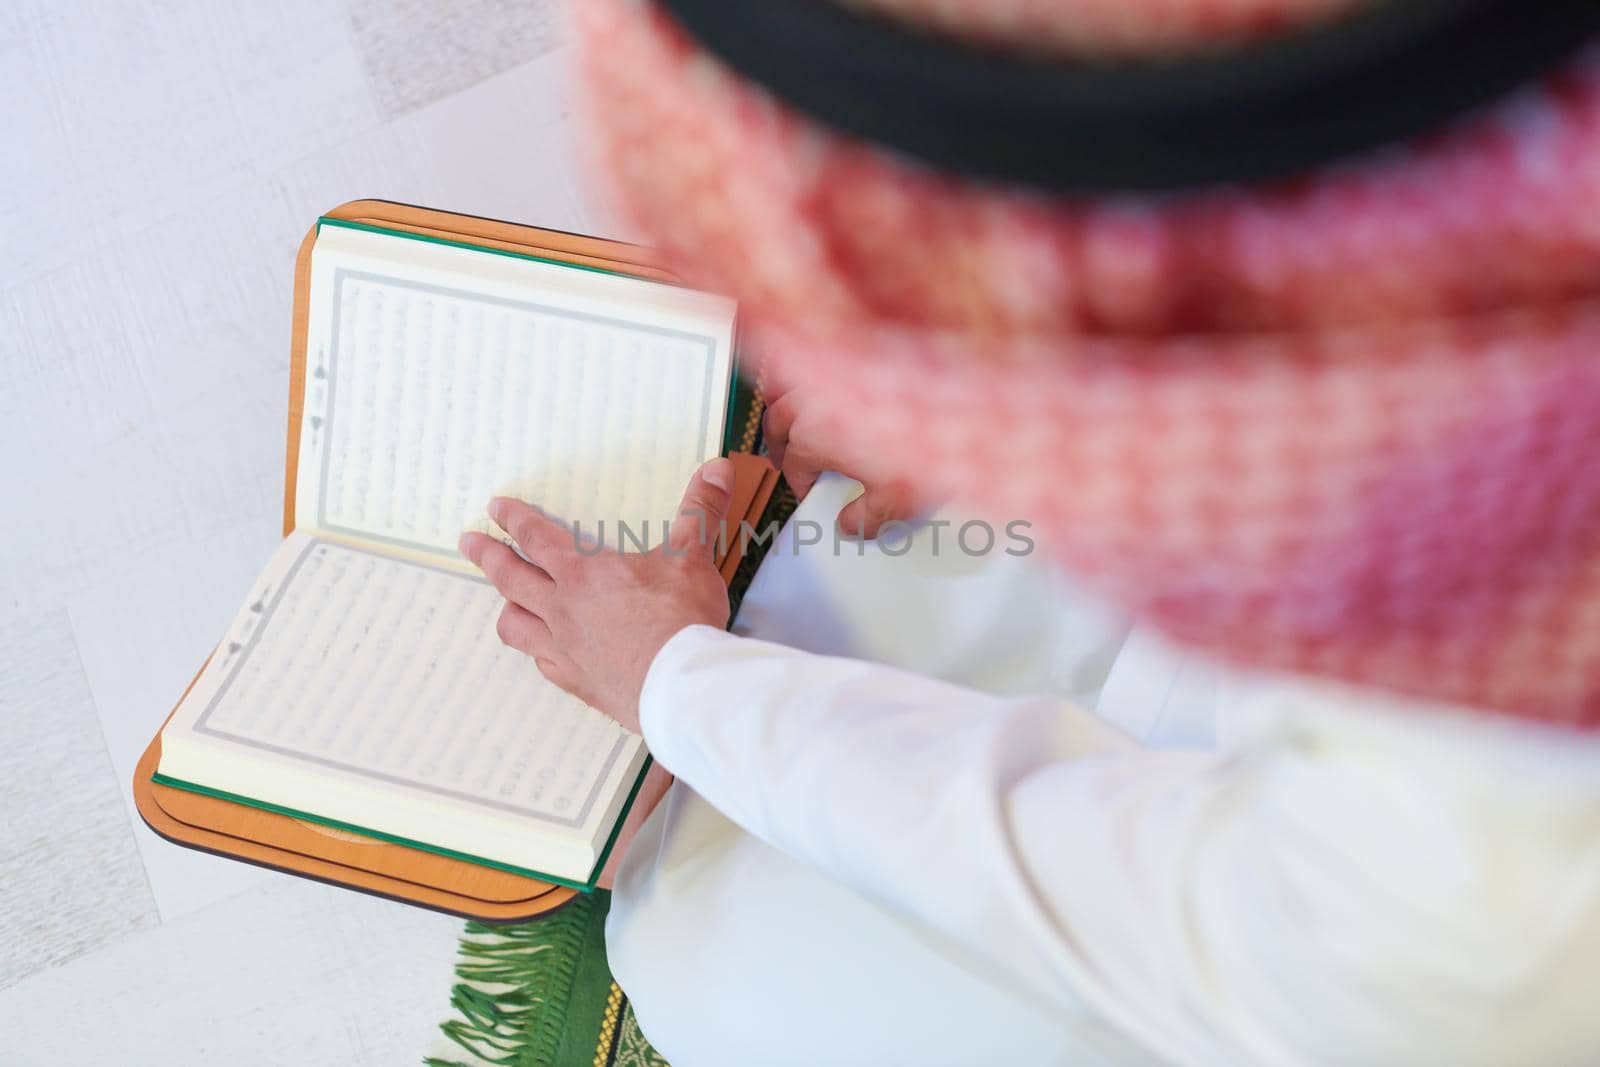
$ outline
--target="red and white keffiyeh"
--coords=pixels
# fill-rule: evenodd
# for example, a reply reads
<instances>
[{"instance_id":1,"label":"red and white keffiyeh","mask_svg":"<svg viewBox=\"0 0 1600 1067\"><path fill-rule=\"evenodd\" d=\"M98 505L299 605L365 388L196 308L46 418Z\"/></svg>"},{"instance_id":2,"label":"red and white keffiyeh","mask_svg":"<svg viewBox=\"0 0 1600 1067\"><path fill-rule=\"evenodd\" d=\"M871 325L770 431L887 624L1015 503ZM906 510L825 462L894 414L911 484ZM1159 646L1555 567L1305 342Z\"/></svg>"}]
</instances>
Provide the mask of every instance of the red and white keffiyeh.
<instances>
[{"instance_id":1,"label":"red and white keffiyeh","mask_svg":"<svg viewBox=\"0 0 1600 1067\"><path fill-rule=\"evenodd\" d=\"M593 142L619 202L694 283L738 294L756 350L826 397L828 421L857 476L906 479L925 500L960 498L996 520L1029 519L1037 543L1096 586L1183 639L1236 662L1324 675L1555 722L1600 728L1600 56L1593 53L1486 114L1424 140L1291 181L1170 198L1062 199L946 177L820 128L724 70L649 6L630 0L586 0L578 8ZM1045 40L1041 26L1059 25L1062 45L1190 44L1208 36L1259 32L1341 6L1336 0L967 0L871 0L898 13L991 38Z\"/></svg>"}]
</instances>

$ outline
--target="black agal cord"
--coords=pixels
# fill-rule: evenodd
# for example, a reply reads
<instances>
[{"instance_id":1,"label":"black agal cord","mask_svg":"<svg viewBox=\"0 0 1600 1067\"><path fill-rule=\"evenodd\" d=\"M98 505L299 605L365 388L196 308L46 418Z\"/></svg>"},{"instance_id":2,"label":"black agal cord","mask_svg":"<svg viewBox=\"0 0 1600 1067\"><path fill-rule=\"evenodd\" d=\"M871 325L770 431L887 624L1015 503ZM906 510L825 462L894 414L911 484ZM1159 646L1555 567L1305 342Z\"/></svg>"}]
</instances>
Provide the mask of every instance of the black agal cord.
<instances>
[{"instance_id":1,"label":"black agal cord","mask_svg":"<svg viewBox=\"0 0 1600 1067\"><path fill-rule=\"evenodd\" d=\"M1288 175L1432 129L1548 71L1600 31L1600 0L1379 0L1318 25L1267 40L1158 58L1045 58L1024 56L929 34L825 0L654 0L709 51L783 100L831 127L956 173L1067 192L1168 191Z\"/></svg>"}]
</instances>

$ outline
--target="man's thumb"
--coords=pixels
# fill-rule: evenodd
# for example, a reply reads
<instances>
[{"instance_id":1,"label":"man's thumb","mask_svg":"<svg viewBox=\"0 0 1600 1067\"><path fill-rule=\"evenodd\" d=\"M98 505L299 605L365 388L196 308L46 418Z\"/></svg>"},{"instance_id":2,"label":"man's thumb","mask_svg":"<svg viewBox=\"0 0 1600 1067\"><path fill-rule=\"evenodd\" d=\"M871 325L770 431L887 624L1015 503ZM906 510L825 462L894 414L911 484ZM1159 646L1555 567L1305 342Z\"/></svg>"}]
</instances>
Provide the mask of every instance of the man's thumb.
<instances>
[{"instance_id":1,"label":"man's thumb","mask_svg":"<svg viewBox=\"0 0 1600 1067\"><path fill-rule=\"evenodd\" d=\"M724 456L710 461L701 466L690 480L677 515L673 520L668 537L668 549L675 554L700 553L709 559L713 557L732 499L735 471L732 461Z\"/></svg>"},{"instance_id":2,"label":"man's thumb","mask_svg":"<svg viewBox=\"0 0 1600 1067\"><path fill-rule=\"evenodd\" d=\"M838 527L843 535L871 539L876 538L886 523L907 519L913 514L911 494L904 486L897 483L866 486L862 494L842 508L837 518Z\"/></svg>"}]
</instances>

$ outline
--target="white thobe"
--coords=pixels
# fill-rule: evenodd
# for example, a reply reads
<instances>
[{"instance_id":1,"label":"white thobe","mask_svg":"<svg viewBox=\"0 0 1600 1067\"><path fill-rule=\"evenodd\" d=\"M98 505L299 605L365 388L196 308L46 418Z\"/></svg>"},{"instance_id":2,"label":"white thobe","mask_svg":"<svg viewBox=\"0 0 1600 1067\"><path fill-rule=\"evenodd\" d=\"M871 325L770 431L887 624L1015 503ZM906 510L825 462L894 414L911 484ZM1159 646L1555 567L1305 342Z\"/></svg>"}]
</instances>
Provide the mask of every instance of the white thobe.
<instances>
[{"instance_id":1,"label":"white thobe","mask_svg":"<svg viewBox=\"0 0 1600 1067\"><path fill-rule=\"evenodd\" d=\"M793 549L793 522L752 584L736 635L693 626L674 637L651 664L640 711L647 744L679 781L641 832L620 872L607 933L612 966L650 1039L677 1066L871 1064L1549 1064L1600 1064L1600 739L1308 679L1251 675L1186 656L1116 619L1033 558L967 557L947 539L935 553L925 527L901 556L850 543ZM850 486L822 481L796 514L827 529Z\"/></svg>"}]
</instances>

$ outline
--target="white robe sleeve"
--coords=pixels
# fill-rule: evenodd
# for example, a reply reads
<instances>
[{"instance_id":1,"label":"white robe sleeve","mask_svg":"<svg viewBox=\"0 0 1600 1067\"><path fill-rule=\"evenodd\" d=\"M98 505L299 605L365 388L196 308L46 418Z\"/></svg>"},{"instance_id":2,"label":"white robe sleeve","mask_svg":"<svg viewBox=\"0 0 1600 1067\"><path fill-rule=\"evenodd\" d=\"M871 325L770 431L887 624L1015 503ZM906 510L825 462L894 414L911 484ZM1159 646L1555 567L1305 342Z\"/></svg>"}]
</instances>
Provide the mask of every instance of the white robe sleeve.
<instances>
[{"instance_id":1,"label":"white robe sleeve","mask_svg":"<svg viewBox=\"0 0 1600 1067\"><path fill-rule=\"evenodd\" d=\"M1600 1047L1600 1017L1581 1001L1600 976L1600 773L1593 745L1574 763L1570 748L1530 741L1526 729L1439 713L1419 734L1411 719L1347 715L1337 693L1303 685L1257 692L1247 702L1272 713L1215 752L1145 750L1086 710L1053 699L1000 698L861 661L821 656L694 626L673 637L652 665L641 701L642 730L655 757L748 832L994 963L1075 1013L1087 1010L1175 1063L1581 1063ZM1530 794L1518 790L1532 775L1546 783Z\"/></svg>"}]
</instances>

